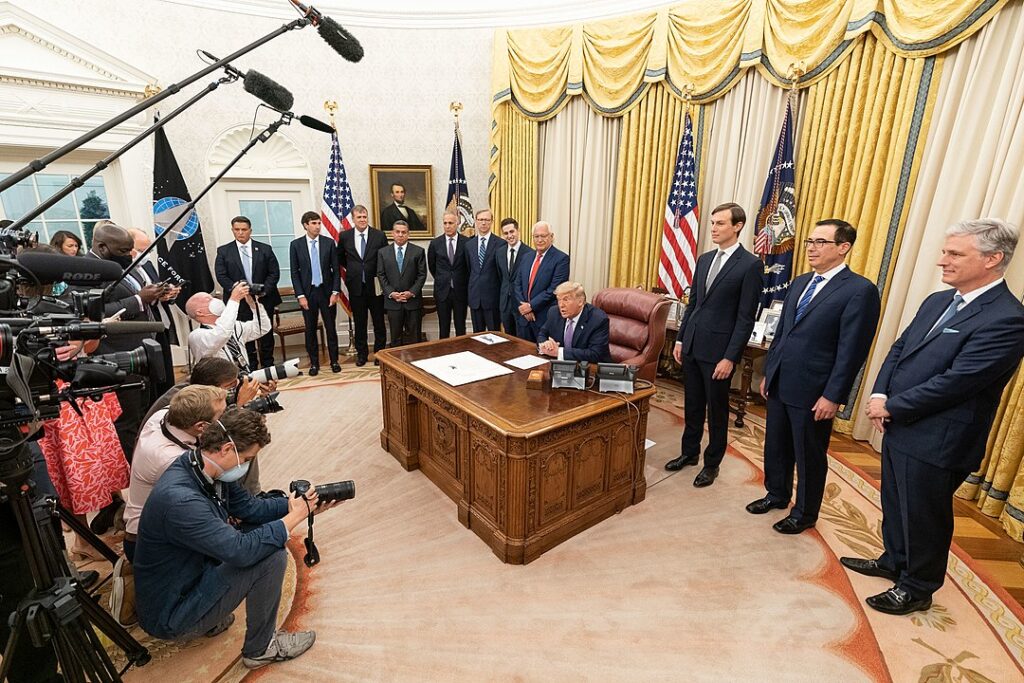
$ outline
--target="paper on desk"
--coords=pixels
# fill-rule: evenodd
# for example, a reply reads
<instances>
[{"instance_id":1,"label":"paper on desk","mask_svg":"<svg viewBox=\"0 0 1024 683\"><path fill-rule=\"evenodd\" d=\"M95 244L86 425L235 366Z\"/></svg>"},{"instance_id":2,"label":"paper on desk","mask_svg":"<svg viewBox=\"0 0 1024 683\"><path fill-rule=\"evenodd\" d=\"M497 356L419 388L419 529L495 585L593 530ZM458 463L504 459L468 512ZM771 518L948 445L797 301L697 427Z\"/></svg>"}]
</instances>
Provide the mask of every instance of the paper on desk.
<instances>
[{"instance_id":1,"label":"paper on desk","mask_svg":"<svg viewBox=\"0 0 1024 683\"><path fill-rule=\"evenodd\" d=\"M534 355L525 355L505 361L505 364L521 369L529 369L540 366L548 362L548 360Z\"/></svg>"},{"instance_id":2,"label":"paper on desk","mask_svg":"<svg viewBox=\"0 0 1024 683\"><path fill-rule=\"evenodd\" d=\"M495 377L512 373L514 371L471 352L462 352L415 361L411 364L452 386L458 386Z\"/></svg>"},{"instance_id":3,"label":"paper on desk","mask_svg":"<svg viewBox=\"0 0 1024 683\"><path fill-rule=\"evenodd\" d=\"M473 336L472 339L486 344L491 345L507 342L508 340L500 336L492 334L480 334L482 335Z\"/></svg>"},{"instance_id":4,"label":"paper on desk","mask_svg":"<svg viewBox=\"0 0 1024 683\"><path fill-rule=\"evenodd\" d=\"M657 443L650 439L645 439L645 450L649 449L654 446L657 445L655 444Z\"/></svg>"}]
</instances>

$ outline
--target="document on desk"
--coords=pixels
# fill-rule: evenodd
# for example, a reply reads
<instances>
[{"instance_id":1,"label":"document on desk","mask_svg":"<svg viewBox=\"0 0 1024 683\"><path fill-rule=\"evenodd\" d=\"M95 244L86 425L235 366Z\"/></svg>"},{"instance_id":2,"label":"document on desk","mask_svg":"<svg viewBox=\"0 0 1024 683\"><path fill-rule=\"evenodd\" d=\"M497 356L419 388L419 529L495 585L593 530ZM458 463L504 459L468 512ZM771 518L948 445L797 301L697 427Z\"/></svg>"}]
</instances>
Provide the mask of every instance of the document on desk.
<instances>
[{"instance_id":1,"label":"document on desk","mask_svg":"<svg viewBox=\"0 0 1024 683\"><path fill-rule=\"evenodd\" d=\"M514 371L471 352L462 352L416 361L411 364L452 386L458 386L512 373Z\"/></svg>"},{"instance_id":2,"label":"document on desk","mask_svg":"<svg viewBox=\"0 0 1024 683\"><path fill-rule=\"evenodd\" d=\"M489 334L482 334L471 337L474 340L489 345L504 343L508 341L508 340L500 336L487 333Z\"/></svg>"},{"instance_id":3,"label":"document on desk","mask_svg":"<svg viewBox=\"0 0 1024 683\"><path fill-rule=\"evenodd\" d=\"M543 365L549 362L548 360L534 355L525 355L505 361L506 364L519 369L529 369Z\"/></svg>"}]
</instances>

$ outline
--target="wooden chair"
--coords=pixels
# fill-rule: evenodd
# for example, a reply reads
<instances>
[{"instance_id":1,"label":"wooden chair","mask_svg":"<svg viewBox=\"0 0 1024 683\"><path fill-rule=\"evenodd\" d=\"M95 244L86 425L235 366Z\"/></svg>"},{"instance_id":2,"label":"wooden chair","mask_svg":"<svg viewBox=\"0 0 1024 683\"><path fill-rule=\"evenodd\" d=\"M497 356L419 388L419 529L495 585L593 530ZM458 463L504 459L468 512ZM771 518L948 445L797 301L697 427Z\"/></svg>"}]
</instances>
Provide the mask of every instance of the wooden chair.
<instances>
[{"instance_id":1,"label":"wooden chair","mask_svg":"<svg viewBox=\"0 0 1024 683\"><path fill-rule=\"evenodd\" d=\"M274 310L273 332L278 336L283 360L287 360L286 345L286 337L297 334L305 336L305 324L301 308L294 293L294 289L290 287L284 287L279 289L282 301ZM318 327L321 355L326 352L326 346L325 333L322 320L318 320Z\"/></svg>"}]
</instances>

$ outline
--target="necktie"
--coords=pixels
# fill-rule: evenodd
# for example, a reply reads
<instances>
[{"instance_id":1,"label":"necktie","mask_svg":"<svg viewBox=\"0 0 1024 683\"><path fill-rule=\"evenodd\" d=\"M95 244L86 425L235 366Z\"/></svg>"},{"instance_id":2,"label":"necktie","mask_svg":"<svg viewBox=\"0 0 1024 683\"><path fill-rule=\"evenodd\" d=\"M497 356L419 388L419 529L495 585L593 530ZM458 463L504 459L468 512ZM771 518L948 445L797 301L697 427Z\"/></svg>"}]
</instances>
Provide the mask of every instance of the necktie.
<instances>
[{"instance_id":1,"label":"necktie","mask_svg":"<svg viewBox=\"0 0 1024 683\"><path fill-rule=\"evenodd\" d=\"M574 331L574 324L572 319L568 319L566 325L563 337L563 346L566 348L572 348L573 335Z\"/></svg>"},{"instance_id":2,"label":"necktie","mask_svg":"<svg viewBox=\"0 0 1024 683\"><path fill-rule=\"evenodd\" d=\"M721 250L718 250L713 262L706 281L705 291L711 287L719 272L722 260L725 252Z\"/></svg>"},{"instance_id":3,"label":"necktie","mask_svg":"<svg viewBox=\"0 0 1024 683\"><path fill-rule=\"evenodd\" d=\"M955 315L960 305L963 301L963 298L958 292L953 298L949 306L945 310L942 315L929 331L929 335L937 329L939 329Z\"/></svg>"},{"instance_id":4,"label":"necktie","mask_svg":"<svg viewBox=\"0 0 1024 683\"><path fill-rule=\"evenodd\" d=\"M478 259L479 265L482 269L484 261L486 250L486 239L479 239L479 246Z\"/></svg>"},{"instance_id":5,"label":"necktie","mask_svg":"<svg viewBox=\"0 0 1024 683\"><path fill-rule=\"evenodd\" d=\"M528 297L526 298L531 298L532 287L534 282L535 277L539 267L543 254L539 252L536 255L534 263L531 269L528 285Z\"/></svg>"},{"instance_id":6,"label":"necktie","mask_svg":"<svg viewBox=\"0 0 1024 683\"><path fill-rule=\"evenodd\" d=\"M319 286L323 283L322 268L318 253L318 240L311 242L311 255L310 253L312 280L311 281L313 286Z\"/></svg>"},{"instance_id":7,"label":"necktie","mask_svg":"<svg viewBox=\"0 0 1024 683\"><path fill-rule=\"evenodd\" d=\"M455 257L454 237L448 237L448 257L450 264L454 265Z\"/></svg>"},{"instance_id":8,"label":"necktie","mask_svg":"<svg viewBox=\"0 0 1024 683\"><path fill-rule=\"evenodd\" d=\"M365 260L366 240L366 233L365 231L361 233L360 248L360 258ZM366 283L366 277L365 268L363 268L361 278L362 283Z\"/></svg>"},{"instance_id":9,"label":"necktie","mask_svg":"<svg viewBox=\"0 0 1024 683\"><path fill-rule=\"evenodd\" d=\"M399 246L397 250L397 259L396 257L398 267L400 274L403 270L404 262L404 247Z\"/></svg>"},{"instance_id":10,"label":"necktie","mask_svg":"<svg viewBox=\"0 0 1024 683\"><path fill-rule=\"evenodd\" d=\"M806 291L804 293L798 303L795 317L795 321L799 321L804 314L807 307L810 303L817 286L826 278L820 275L815 275Z\"/></svg>"},{"instance_id":11,"label":"necktie","mask_svg":"<svg viewBox=\"0 0 1024 683\"><path fill-rule=\"evenodd\" d=\"M511 276L513 272L515 261L515 248L510 248L509 253L508 270Z\"/></svg>"},{"instance_id":12,"label":"necktie","mask_svg":"<svg viewBox=\"0 0 1024 683\"><path fill-rule=\"evenodd\" d=\"M252 283L252 273L251 256L249 250L249 244L241 245L242 259L242 263L245 276L247 282Z\"/></svg>"},{"instance_id":13,"label":"necktie","mask_svg":"<svg viewBox=\"0 0 1024 683\"><path fill-rule=\"evenodd\" d=\"M248 364L244 355L243 356L242 347L233 333L229 338L226 345L232 361L243 371L249 371Z\"/></svg>"}]
</instances>

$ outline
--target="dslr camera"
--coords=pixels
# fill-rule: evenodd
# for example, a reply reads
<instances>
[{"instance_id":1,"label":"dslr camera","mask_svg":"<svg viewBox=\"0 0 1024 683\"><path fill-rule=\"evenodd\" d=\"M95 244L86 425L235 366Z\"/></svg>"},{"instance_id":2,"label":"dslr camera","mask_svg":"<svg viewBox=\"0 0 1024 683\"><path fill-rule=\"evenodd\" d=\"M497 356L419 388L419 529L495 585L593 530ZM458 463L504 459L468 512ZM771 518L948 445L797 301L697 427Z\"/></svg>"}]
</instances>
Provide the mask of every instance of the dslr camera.
<instances>
[{"instance_id":1,"label":"dslr camera","mask_svg":"<svg viewBox=\"0 0 1024 683\"><path fill-rule=\"evenodd\" d=\"M353 480L325 484L314 487L318 496L320 504L348 500L355 497L355 485ZM296 480L289 483L289 490L297 498L304 496L309 490L311 486L310 482L306 480Z\"/></svg>"}]
</instances>

